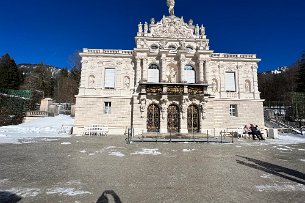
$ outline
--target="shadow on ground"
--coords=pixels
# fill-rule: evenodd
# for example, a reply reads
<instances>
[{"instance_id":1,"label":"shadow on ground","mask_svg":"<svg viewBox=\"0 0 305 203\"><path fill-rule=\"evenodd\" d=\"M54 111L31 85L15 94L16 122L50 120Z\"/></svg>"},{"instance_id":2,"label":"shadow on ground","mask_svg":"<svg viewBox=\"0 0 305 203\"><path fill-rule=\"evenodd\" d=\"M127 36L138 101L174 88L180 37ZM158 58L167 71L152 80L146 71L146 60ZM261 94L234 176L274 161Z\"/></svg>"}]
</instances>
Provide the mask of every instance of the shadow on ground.
<instances>
[{"instance_id":1,"label":"shadow on ground","mask_svg":"<svg viewBox=\"0 0 305 203\"><path fill-rule=\"evenodd\" d=\"M112 190L105 190L99 198L96 203L107 203L109 202L109 198L107 197L112 197L115 203L122 203L118 195Z\"/></svg>"},{"instance_id":2,"label":"shadow on ground","mask_svg":"<svg viewBox=\"0 0 305 203\"><path fill-rule=\"evenodd\" d=\"M243 156L235 155L238 157L244 160L236 160L237 163L242 165L246 166L263 171L279 177L284 178L291 181L301 184L305 185L305 174L301 172L291 169L277 165L266 162L256 159Z\"/></svg>"},{"instance_id":3,"label":"shadow on ground","mask_svg":"<svg viewBox=\"0 0 305 203\"><path fill-rule=\"evenodd\" d=\"M22 199L23 198L13 193L5 191L0 191L0 203L16 203Z\"/></svg>"}]
</instances>

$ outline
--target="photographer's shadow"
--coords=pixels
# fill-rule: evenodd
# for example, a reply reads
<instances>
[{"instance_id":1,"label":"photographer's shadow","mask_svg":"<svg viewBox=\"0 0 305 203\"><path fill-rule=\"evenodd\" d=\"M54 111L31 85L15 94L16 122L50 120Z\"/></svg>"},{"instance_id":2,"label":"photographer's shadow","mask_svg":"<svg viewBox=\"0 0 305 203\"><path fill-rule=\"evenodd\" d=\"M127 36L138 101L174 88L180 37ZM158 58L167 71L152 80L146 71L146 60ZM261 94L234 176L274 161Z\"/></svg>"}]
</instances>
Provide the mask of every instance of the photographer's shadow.
<instances>
[{"instance_id":1,"label":"photographer's shadow","mask_svg":"<svg viewBox=\"0 0 305 203\"><path fill-rule=\"evenodd\" d=\"M115 203L122 203L118 195L112 190L105 190L99 198L96 203L109 203L109 201L108 197L112 197Z\"/></svg>"}]
</instances>

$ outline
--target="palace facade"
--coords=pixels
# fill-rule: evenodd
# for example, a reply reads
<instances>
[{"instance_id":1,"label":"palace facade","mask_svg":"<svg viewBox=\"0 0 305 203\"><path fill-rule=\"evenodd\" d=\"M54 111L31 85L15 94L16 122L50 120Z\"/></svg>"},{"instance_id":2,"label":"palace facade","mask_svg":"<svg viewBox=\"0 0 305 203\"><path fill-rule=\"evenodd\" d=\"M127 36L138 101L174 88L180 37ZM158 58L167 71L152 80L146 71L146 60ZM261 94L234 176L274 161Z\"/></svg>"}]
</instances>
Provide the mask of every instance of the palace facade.
<instances>
[{"instance_id":1,"label":"palace facade","mask_svg":"<svg viewBox=\"0 0 305 203\"><path fill-rule=\"evenodd\" d=\"M109 134L123 134L127 128L133 127L136 134L148 132L175 133L205 132L212 129L219 131L224 129L242 127L248 123L253 123L264 127L263 108L263 102L258 91L257 72L259 59L253 54L238 54L216 53L210 49L204 25L193 24L192 20L185 22L183 18L177 17L172 12L170 16L165 16L157 23L153 18L149 23L139 24L135 39L136 47L132 50L85 49L80 53L82 65L81 81L79 89L79 93L76 97L75 124L74 133L80 134L85 126L92 124L103 124L109 127Z\"/></svg>"}]
</instances>

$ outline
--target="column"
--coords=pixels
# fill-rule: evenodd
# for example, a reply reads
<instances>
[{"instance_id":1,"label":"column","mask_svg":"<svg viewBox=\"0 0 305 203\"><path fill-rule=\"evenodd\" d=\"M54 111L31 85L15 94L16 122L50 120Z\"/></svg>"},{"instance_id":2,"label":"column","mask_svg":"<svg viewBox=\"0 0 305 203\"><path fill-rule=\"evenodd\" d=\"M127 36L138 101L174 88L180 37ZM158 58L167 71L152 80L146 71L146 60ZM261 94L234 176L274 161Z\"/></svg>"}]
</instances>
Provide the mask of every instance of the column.
<instances>
[{"instance_id":1,"label":"column","mask_svg":"<svg viewBox=\"0 0 305 203\"><path fill-rule=\"evenodd\" d=\"M147 78L148 64L148 60L149 59L145 58L143 60L143 69L142 82L147 82Z\"/></svg>"},{"instance_id":2,"label":"column","mask_svg":"<svg viewBox=\"0 0 305 203\"><path fill-rule=\"evenodd\" d=\"M161 62L161 68L160 66L161 70L161 82L166 82L167 81L166 74L166 64L167 66L166 61L166 57L163 57L162 55Z\"/></svg>"},{"instance_id":3,"label":"column","mask_svg":"<svg viewBox=\"0 0 305 203\"><path fill-rule=\"evenodd\" d=\"M204 82L204 73L203 75L204 69L203 71L204 67L204 60L200 59L199 59L198 63L199 61L199 72L198 70L199 77L199 81L197 82L202 83Z\"/></svg>"},{"instance_id":4,"label":"column","mask_svg":"<svg viewBox=\"0 0 305 203\"><path fill-rule=\"evenodd\" d=\"M184 55L182 54L181 53L180 60L180 82L183 83L185 82L185 78L184 69L186 60Z\"/></svg>"},{"instance_id":5,"label":"column","mask_svg":"<svg viewBox=\"0 0 305 203\"><path fill-rule=\"evenodd\" d=\"M136 82L135 86L138 86L141 79L141 59L138 57L136 57Z\"/></svg>"}]
</instances>

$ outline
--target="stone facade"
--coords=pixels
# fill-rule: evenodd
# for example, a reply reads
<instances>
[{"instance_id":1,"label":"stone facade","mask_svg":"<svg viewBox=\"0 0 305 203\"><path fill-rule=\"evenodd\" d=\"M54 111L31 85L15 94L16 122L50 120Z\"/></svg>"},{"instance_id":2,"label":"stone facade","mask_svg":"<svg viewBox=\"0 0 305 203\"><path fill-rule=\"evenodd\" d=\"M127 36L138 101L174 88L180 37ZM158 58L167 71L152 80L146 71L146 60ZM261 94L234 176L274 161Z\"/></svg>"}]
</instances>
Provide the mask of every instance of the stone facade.
<instances>
[{"instance_id":1,"label":"stone facade","mask_svg":"<svg viewBox=\"0 0 305 203\"><path fill-rule=\"evenodd\" d=\"M255 54L237 54L215 53L209 46L209 40L206 35L204 26L194 25L191 19L187 24L183 18L176 17L171 9L171 16L165 16L157 23L153 18L150 23L139 24L137 34L135 38L136 46L133 50L84 49L81 54L82 62L81 82L76 102L75 117L75 133L81 133L82 127L91 124L103 124L108 125L110 130L109 134L121 134L129 127L134 128L136 134L148 132L156 132L165 133L172 132L187 133L191 131L202 132L211 129L218 131L224 129L242 127L248 123L254 123L260 126L264 126L263 111L263 102L258 91L257 77L258 59Z\"/></svg>"}]
</instances>

